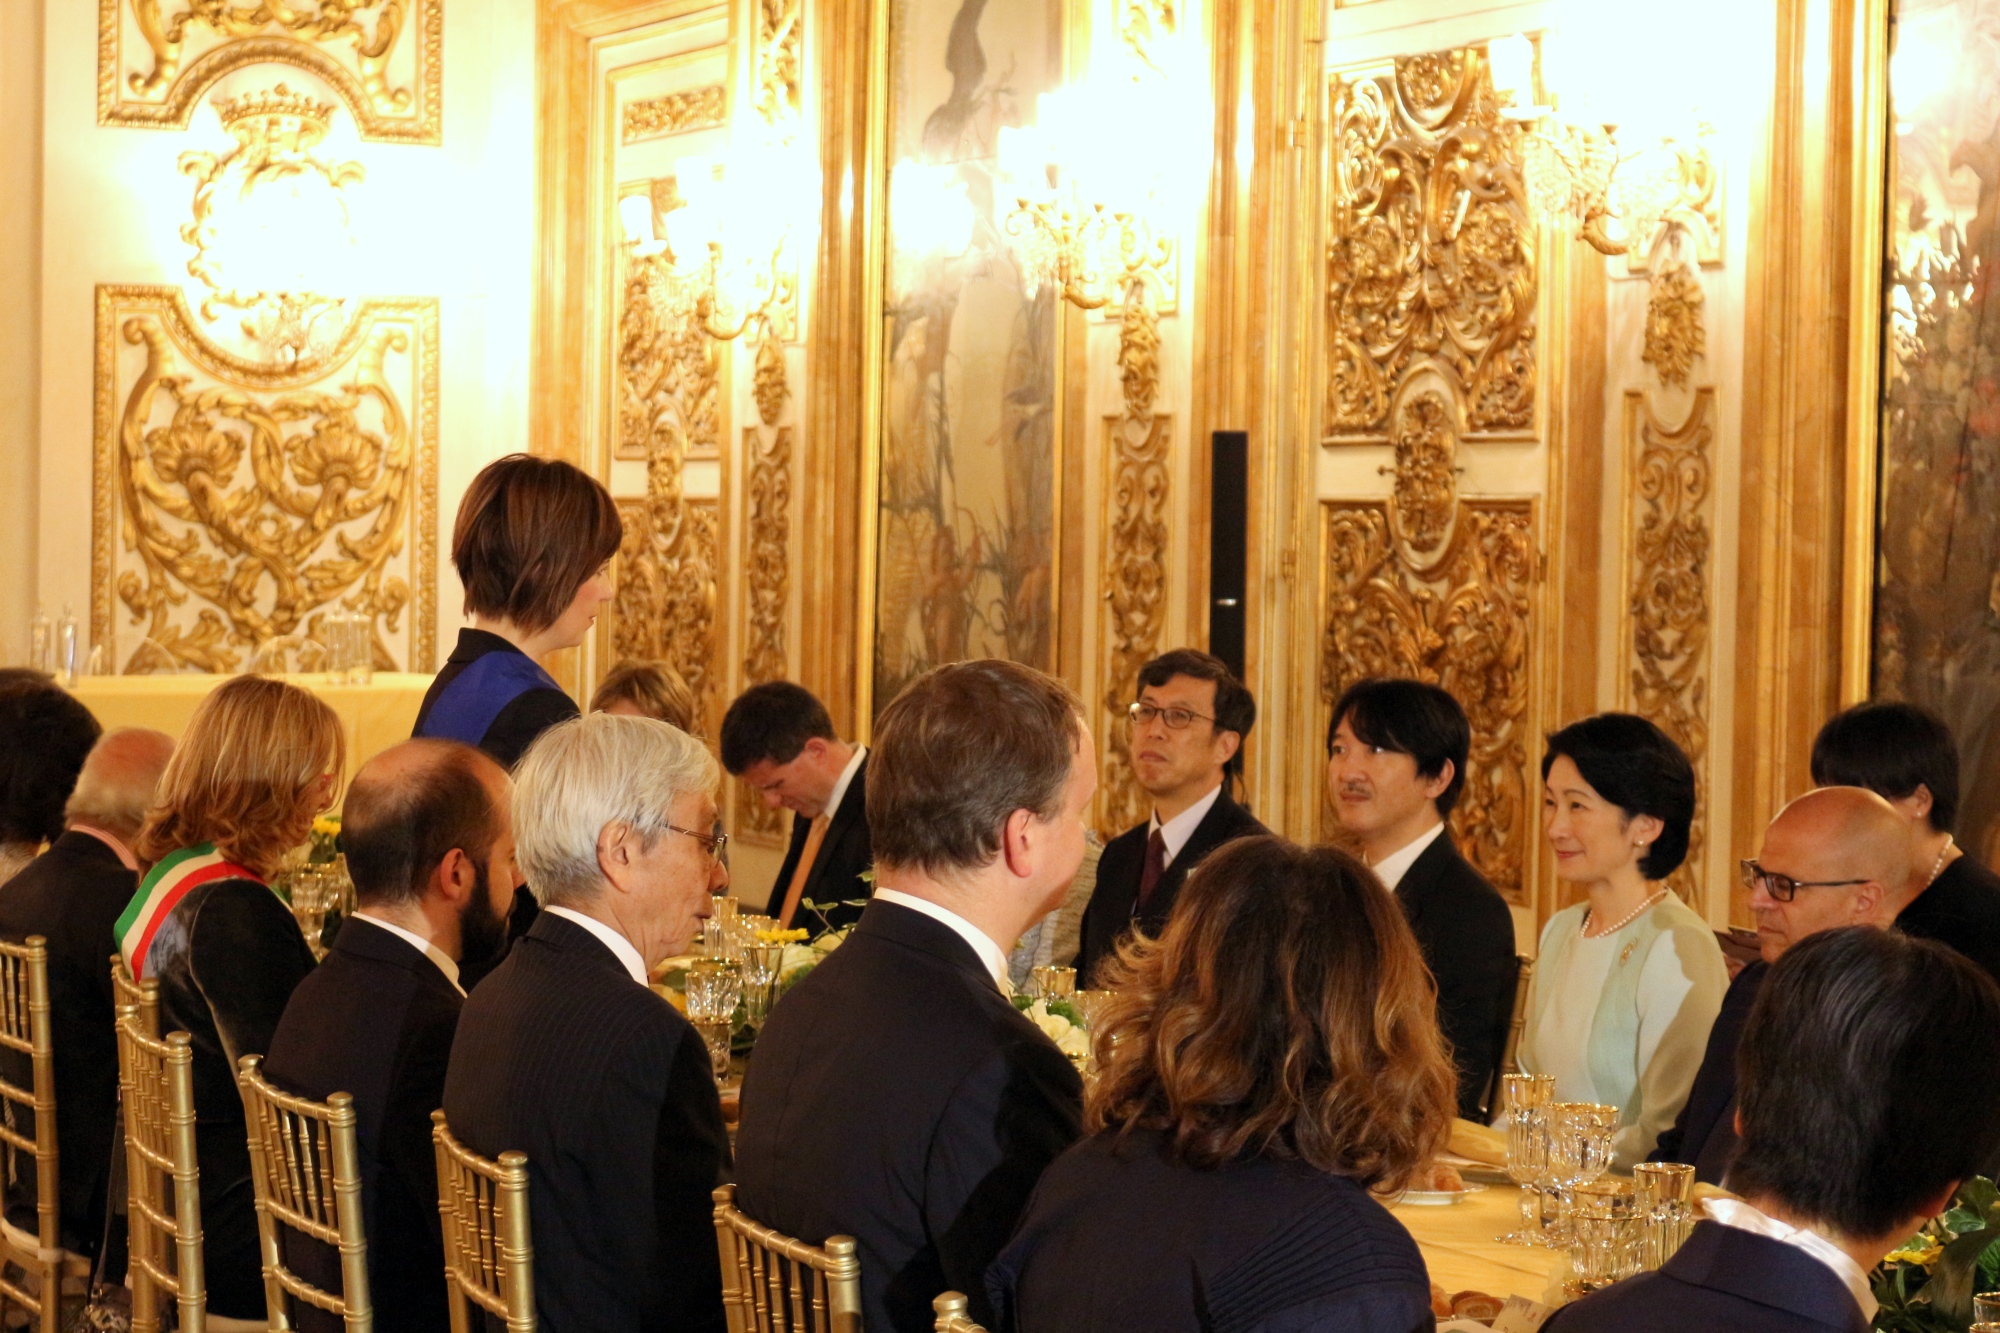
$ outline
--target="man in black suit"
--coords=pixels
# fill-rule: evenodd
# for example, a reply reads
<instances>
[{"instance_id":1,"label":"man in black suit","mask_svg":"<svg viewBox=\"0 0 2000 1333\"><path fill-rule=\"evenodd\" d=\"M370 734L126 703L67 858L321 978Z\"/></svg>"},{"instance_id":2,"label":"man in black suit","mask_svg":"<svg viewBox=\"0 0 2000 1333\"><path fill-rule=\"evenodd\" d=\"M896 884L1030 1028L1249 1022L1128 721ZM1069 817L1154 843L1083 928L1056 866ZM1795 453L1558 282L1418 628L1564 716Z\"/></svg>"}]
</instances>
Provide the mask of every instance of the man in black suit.
<instances>
[{"instance_id":1,"label":"man in black suit","mask_svg":"<svg viewBox=\"0 0 2000 1333\"><path fill-rule=\"evenodd\" d=\"M341 842L356 892L356 910L342 925L326 958L294 991L274 1033L263 1071L276 1086L320 1101L342 1091L354 1098L375 1327L385 1333L443 1333L448 1327L430 1114L442 1104L447 1065L463 999L458 963L501 952L516 883L508 776L490 756L458 742L420 738L383 751L360 769L344 801ZM328 1290L339 1290L339 1257L330 1247L288 1235L288 1260L301 1275ZM292 1314L300 1329L339 1333L339 1319L297 1302Z\"/></svg>"},{"instance_id":2,"label":"man in black suit","mask_svg":"<svg viewBox=\"0 0 2000 1333\"><path fill-rule=\"evenodd\" d=\"M1328 735L1327 795L1343 828L1358 842L1365 860L1401 903L1436 983L1438 1023L1457 1063L1459 1115L1484 1123L1497 1069L1503 1057L1518 974L1514 923L1506 902L1480 872L1460 855L1445 824L1464 784L1470 745L1470 725L1458 701L1441 688L1409 679L1370 679L1351 685L1335 703Z\"/></svg>"},{"instance_id":3,"label":"man in black suit","mask_svg":"<svg viewBox=\"0 0 2000 1333\"><path fill-rule=\"evenodd\" d=\"M1710 1200L1686 1244L1658 1271L1638 1275L1567 1306L1543 1326L1550 1333L1865 1333L1877 1309L1867 1276L1881 1259L1948 1206L1958 1186L2000 1149L2000 1084L1965 1074L2000 1062L2000 988L1970 960L1938 944L1869 927L1824 931L1792 947L1772 967L1744 1030L1740 1051L1740 1147L1726 1183L1739 1198Z\"/></svg>"},{"instance_id":4,"label":"man in black suit","mask_svg":"<svg viewBox=\"0 0 2000 1333\"><path fill-rule=\"evenodd\" d=\"M867 748L839 739L824 705L811 693L791 682L779 681L756 685L735 699L723 717L719 753L725 768L757 791L767 808L793 811L790 845L773 887L767 911L784 929L805 928L813 937L857 922L873 887L865 877L874 862L865 808Z\"/></svg>"},{"instance_id":5,"label":"man in black suit","mask_svg":"<svg viewBox=\"0 0 2000 1333\"><path fill-rule=\"evenodd\" d=\"M55 1065L61 1242L66 1250L95 1257L103 1240L118 1098L118 1070L109 958L117 947L113 925L136 891L138 865L132 851L147 803L172 752L173 739L155 730L125 729L104 735L88 753L64 809L66 829L44 853L0 887L0 936L16 944L35 934L46 938ZM7 1220L31 1235L36 1232L37 1177L33 1154L19 1154L17 1178L7 1185ZM21 1087L33 1087L30 1057L10 1050L0 1053L0 1074ZM32 1137L32 1112L19 1130Z\"/></svg>"},{"instance_id":6,"label":"man in black suit","mask_svg":"<svg viewBox=\"0 0 2000 1333\"><path fill-rule=\"evenodd\" d=\"M704 1043L688 1021L648 987L649 969L687 948L710 911L711 894L728 883L714 824L720 772L705 748L678 729L654 719L595 713L550 728L515 769L514 823L520 867L543 909L534 924L464 1004L452 1049L442 1102L451 1131L470 1149L489 1158L514 1150L527 1155L537 1317L543 1333L721 1333L724 1323L711 1191L722 1179L729 1158L718 1093Z\"/></svg>"},{"instance_id":7,"label":"man in black suit","mask_svg":"<svg viewBox=\"0 0 2000 1333\"><path fill-rule=\"evenodd\" d=\"M1242 774L1242 746L1255 722L1254 697L1219 658L1193 649L1178 649L1149 661L1139 672L1139 696L1129 709L1131 767L1136 783L1151 800L1150 818L1107 843L1099 860L1095 887L1084 913L1076 969L1087 985L1122 937L1135 930L1150 936L1161 934L1186 875L1205 857L1228 840L1269 831L1231 796L1230 786Z\"/></svg>"},{"instance_id":8,"label":"man in black suit","mask_svg":"<svg viewBox=\"0 0 2000 1333\"><path fill-rule=\"evenodd\" d=\"M1772 964L1797 942L1824 931L1857 924L1885 928L1892 924L1908 856L1910 837L1896 811L1879 795L1856 787L1826 787L1804 794L1781 810L1766 830L1759 858L1744 865L1750 908L1758 926L1761 959L1746 966L1732 982L1711 1032L1698 1073L1676 1123L1661 1135L1649 1160L1691 1163L1702 1182L1721 1185L1736 1150L1737 1053L1742 1031Z\"/></svg>"},{"instance_id":9,"label":"man in black suit","mask_svg":"<svg viewBox=\"0 0 2000 1333\"><path fill-rule=\"evenodd\" d=\"M913 681L880 716L868 810L881 877L875 894L851 936L775 1006L745 1073L738 1147L739 1206L756 1221L814 1244L841 1233L858 1241L864 1326L873 1333L928 1333L934 1297L950 1288L967 1293L979 1318L989 1317L982 1275L1007 1240L1046 1165L1074 1142L1079 1130L1081 1083L1069 1061L1006 997L1007 946L1056 905L1082 861L1096 767L1077 701L1063 684L1019 664L987 660L943 666Z\"/></svg>"}]
</instances>

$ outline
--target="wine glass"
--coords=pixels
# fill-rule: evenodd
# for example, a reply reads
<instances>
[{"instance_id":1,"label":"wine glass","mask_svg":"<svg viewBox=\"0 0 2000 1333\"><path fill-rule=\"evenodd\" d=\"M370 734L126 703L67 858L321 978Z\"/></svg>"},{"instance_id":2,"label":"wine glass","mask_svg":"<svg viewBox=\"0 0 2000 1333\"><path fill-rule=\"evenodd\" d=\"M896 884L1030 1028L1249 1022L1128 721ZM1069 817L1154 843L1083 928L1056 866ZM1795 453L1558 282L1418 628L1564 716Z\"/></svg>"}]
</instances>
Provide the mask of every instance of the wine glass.
<instances>
[{"instance_id":1,"label":"wine glass","mask_svg":"<svg viewBox=\"0 0 2000 1333\"><path fill-rule=\"evenodd\" d=\"M719 1081L729 1073L733 1016L742 996L743 983L741 968L733 962L720 959L697 959L687 968L686 995L689 1018L701 1035L711 1057L712 1069Z\"/></svg>"},{"instance_id":2,"label":"wine glass","mask_svg":"<svg viewBox=\"0 0 2000 1333\"><path fill-rule=\"evenodd\" d=\"M1028 992L1030 998L1048 1001L1073 997L1077 992L1077 976L1074 968L1059 966L1042 965L1031 968Z\"/></svg>"},{"instance_id":3,"label":"wine glass","mask_svg":"<svg viewBox=\"0 0 2000 1333\"><path fill-rule=\"evenodd\" d=\"M1503 1104L1509 1119L1506 1167L1507 1175L1520 1188L1520 1227L1516 1232L1497 1238L1500 1243L1527 1245L1548 1244L1541 1227L1541 1196L1535 1185L1547 1168L1548 1138L1547 1109L1553 1101L1555 1081L1553 1075L1511 1074L1502 1077Z\"/></svg>"},{"instance_id":4,"label":"wine glass","mask_svg":"<svg viewBox=\"0 0 2000 1333\"><path fill-rule=\"evenodd\" d=\"M320 940L325 917L333 887L329 873L321 867L305 866L294 871L290 877L291 910L316 958L323 956Z\"/></svg>"},{"instance_id":5,"label":"wine glass","mask_svg":"<svg viewBox=\"0 0 2000 1333\"><path fill-rule=\"evenodd\" d=\"M1616 1106L1587 1103L1553 1103L1549 1109L1550 1124L1546 1177L1559 1202L1556 1244L1568 1244L1570 1238L1568 1210L1571 1194L1579 1187L1600 1179L1610 1166L1612 1136L1616 1128L1619 1110Z\"/></svg>"},{"instance_id":6,"label":"wine glass","mask_svg":"<svg viewBox=\"0 0 2000 1333\"><path fill-rule=\"evenodd\" d=\"M761 1029L774 1000L773 992L777 981L784 951L783 943L767 943L759 941L748 944L743 951L742 972L748 1024Z\"/></svg>"}]
</instances>

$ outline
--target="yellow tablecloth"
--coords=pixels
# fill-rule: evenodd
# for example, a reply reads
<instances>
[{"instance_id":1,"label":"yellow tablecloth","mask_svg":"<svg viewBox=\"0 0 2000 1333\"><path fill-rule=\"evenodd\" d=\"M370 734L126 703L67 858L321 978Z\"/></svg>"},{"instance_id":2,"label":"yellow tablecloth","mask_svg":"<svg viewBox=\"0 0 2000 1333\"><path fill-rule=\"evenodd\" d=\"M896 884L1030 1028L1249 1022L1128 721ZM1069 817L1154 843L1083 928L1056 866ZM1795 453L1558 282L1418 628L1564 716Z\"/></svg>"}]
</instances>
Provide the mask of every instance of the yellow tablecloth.
<instances>
[{"instance_id":1,"label":"yellow tablecloth","mask_svg":"<svg viewBox=\"0 0 2000 1333\"><path fill-rule=\"evenodd\" d=\"M340 717L346 736L348 778L371 756L409 736L423 698L434 677L425 673L377 673L369 685L328 685L323 674L288 675L282 678L309 690L329 704ZM89 708L106 730L130 726L150 727L179 738L201 700L230 676L201 674L94 676L80 678L72 692Z\"/></svg>"},{"instance_id":2,"label":"yellow tablecloth","mask_svg":"<svg viewBox=\"0 0 2000 1333\"><path fill-rule=\"evenodd\" d=\"M1496 1184L1449 1206L1394 1205L1391 1210L1418 1242L1433 1281L1451 1294L1472 1288L1503 1298L1513 1294L1539 1301L1564 1253L1547 1248L1499 1244L1495 1238L1515 1230L1519 1216L1519 1191L1516 1186Z\"/></svg>"}]
</instances>

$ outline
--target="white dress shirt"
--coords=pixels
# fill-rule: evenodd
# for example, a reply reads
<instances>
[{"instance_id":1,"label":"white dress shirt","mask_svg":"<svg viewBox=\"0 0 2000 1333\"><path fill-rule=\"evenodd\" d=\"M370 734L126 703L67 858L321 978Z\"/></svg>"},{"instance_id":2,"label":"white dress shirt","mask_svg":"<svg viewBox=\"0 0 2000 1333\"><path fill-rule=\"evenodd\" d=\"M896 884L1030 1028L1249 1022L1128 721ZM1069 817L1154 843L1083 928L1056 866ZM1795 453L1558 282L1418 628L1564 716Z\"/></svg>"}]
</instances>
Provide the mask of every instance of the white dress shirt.
<instances>
[{"instance_id":1,"label":"white dress shirt","mask_svg":"<svg viewBox=\"0 0 2000 1333\"><path fill-rule=\"evenodd\" d=\"M955 913L929 900L888 888L877 887L873 895L875 900L889 902L923 914L950 927L973 949L1003 994L1011 994L1011 984L1008 978L1007 953L979 928Z\"/></svg>"},{"instance_id":2,"label":"white dress shirt","mask_svg":"<svg viewBox=\"0 0 2000 1333\"><path fill-rule=\"evenodd\" d=\"M868 751L866 746L856 745L853 754L834 785L823 812L829 819L836 814L852 781L866 757Z\"/></svg>"},{"instance_id":3,"label":"white dress shirt","mask_svg":"<svg viewBox=\"0 0 2000 1333\"><path fill-rule=\"evenodd\" d=\"M1393 891L1412 865L1444 831L1444 824L1440 822L1405 846L1370 867L1385 886Z\"/></svg>"},{"instance_id":4,"label":"white dress shirt","mask_svg":"<svg viewBox=\"0 0 2000 1333\"><path fill-rule=\"evenodd\" d=\"M1188 808L1162 824L1155 810L1149 821L1149 840L1152 830L1161 832L1164 847L1163 869L1169 866L1217 801L1223 786L1220 784Z\"/></svg>"},{"instance_id":5,"label":"white dress shirt","mask_svg":"<svg viewBox=\"0 0 2000 1333\"><path fill-rule=\"evenodd\" d=\"M563 906L550 906L543 910L573 922L589 931L610 949L635 982L642 986L648 985L647 970L644 960L629 940L613 928L585 914Z\"/></svg>"},{"instance_id":6,"label":"white dress shirt","mask_svg":"<svg viewBox=\"0 0 2000 1333\"><path fill-rule=\"evenodd\" d=\"M357 919L362 919L398 937L419 950L434 964L461 995L465 993L459 982L459 967L457 962L430 941L395 923L363 910L356 910L352 915Z\"/></svg>"},{"instance_id":7,"label":"white dress shirt","mask_svg":"<svg viewBox=\"0 0 2000 1333\"><path fill-rule=\"evenodd\" d=\"M1864 1322L1872 1323L1880 1304L1873 1295L1868 1273L1845 1251L1811 1230L1797 1227L1770 1217L1743 1200L1717 1198L1708 1200L1704 1206L1708 1216L1719 1223L1771 1238L1796 1247L1831 1269L1853 1295L1861 1310Z\"/></svg>"}]
</instances>

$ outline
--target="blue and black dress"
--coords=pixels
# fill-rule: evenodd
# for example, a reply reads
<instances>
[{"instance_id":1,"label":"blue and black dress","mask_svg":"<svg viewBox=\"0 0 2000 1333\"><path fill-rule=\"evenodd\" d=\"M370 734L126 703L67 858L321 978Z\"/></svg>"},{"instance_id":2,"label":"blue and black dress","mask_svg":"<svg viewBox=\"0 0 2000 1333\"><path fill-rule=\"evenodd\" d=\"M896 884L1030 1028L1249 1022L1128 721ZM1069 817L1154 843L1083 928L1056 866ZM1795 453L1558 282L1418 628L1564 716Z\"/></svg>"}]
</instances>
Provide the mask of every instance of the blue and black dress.
<instances>
[{"instance_id":1,"label":"blue and black dress","mask_svg":"<svg viewBox=\"0 0 2000 1333\"><path fill-rule=\"evenodd\" d=\"M541 666L507 639L483 630L462 628L457 645L425 696L412 736L458 740L476 746L511 771L529 745L548 727L580 715L579 707Z\"/></svg>"}]
</instances>

